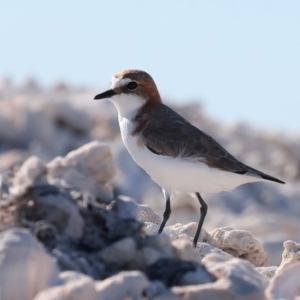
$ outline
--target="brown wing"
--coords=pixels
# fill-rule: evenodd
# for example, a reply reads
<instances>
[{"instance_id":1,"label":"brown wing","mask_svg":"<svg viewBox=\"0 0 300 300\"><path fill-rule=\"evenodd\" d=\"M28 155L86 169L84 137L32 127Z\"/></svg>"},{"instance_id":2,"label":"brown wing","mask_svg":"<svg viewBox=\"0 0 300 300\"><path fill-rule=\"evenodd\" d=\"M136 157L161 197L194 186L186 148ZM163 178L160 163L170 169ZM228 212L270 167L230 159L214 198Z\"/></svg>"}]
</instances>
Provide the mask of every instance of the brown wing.
<instances>
[{"instance_id":1,"label":"brown wing","mask_svg":"<svg viewBox=\"0 0 300 300\"><path fill-rule=\"evenodd\" d=\"M251 173L248 175L260 176L265 179L281 182L281 181L277 179L252 168L247 166L236 159L211 137L192 125L186 120L170 108L162 104L161 104L152 109L147 124L143 129L141 133L145 145L155 154L173 157L192 157L207 164L208 166L222 170L240 174Z\"/></svg>"}]
</instances>

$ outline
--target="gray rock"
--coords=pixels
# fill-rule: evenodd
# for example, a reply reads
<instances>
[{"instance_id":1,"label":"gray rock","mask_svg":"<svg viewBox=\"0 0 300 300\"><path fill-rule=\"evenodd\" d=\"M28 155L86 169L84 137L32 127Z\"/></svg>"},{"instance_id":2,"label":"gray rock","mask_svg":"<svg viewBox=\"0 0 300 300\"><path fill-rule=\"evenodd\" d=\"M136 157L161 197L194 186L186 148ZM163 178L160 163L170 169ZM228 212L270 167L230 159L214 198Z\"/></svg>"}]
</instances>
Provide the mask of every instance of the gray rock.
<instances>
[{"instance_id":1,"label":"gray rock","mask_svg":"<svg viewBox=\"0 0 300 300\"><path fill-rule=\"evenodd\" d=\"M110 277L103 281L97 281L96 284L97 298L103 300L123 300L127 297L133 300L137 300L141 299L144 291L148 288L150 283L146 277L142 272L136 271L132 271L128 272L121 272L114 276Z\"/></svg>"},{"instance_id":2,"label":"gray rock","mask_svg":"<svg viewBox=\"0 0 300 300\"><path fill-rule=\"evenodd\" d=\"M160 295L159 295L152 299L150 300L182 300L182 298L177 295L170 290L168 290L166 291Z\"/></svg>"},{"instance_id":3,"label":"gray rock","mask_svg":"<svg viewBox=\"0 0 300 300\"><path fill-rule=\"evenodd\" d=\"M214 282L216 279L209 273L207 271L203 266L199 267L194 271L191 271L184 274L180 281L180 285L193 285L209 283Z\"/></svg>"},{"instance_id":4,"label":"gray rock","mask_svg":"<svg viewBox=\"0 0 300 300\"><path fill-rule=\"evenodd\" d=\"M164 258L157 261L146 269L146 274L150 280L159 280L163 282L168 287L176 285L189 284L193 281L200 283L205 283L215 281L214 276L207 272L205 268L198 264L192 262L184 261L177 259ZM191 273L185 277L184 276L189 273Z\"/></svg>"},{"instance_id":5,"label":"gray rock","mask_svg":"<svg viewBox=\"0 0 300 300\"><path fill-rule=\"evenodd\" d=\"M129 237L127 237L116 242L99 252L98 256L101 260L107 264L111 264L122 265L131 261L134 261L136 256L137 256L137 251L135 243L133 239Z\"/></svg>"},{"instance_id":6,"label":"gray rock","mask_svg":"<svg viewBox=\"0 0 300 300\"><path fill-rule=\"evenodd\" d=\"M151 299L155 298L160 295L167 291L167 289L165 285L162 281L156 280L152 281L151 280L150 284L145 292L145 296Z\"/></svg>"},{"instance_id":7,"label":"gray rock","mask_svg":"<svg viewBox=\"0 0 300 300\"><path fill-rule=\"evenodd\" d=\"M0 300L7 300L17 299L28 300L32 300L37 293L49 287L59 283L58 274L59 274L58 269L53 258L48 255L43 247L27 230L18 228L13 228L5 231L0 234L0 254L1 258L0 265Z\"/></svg>"}]
</instances>

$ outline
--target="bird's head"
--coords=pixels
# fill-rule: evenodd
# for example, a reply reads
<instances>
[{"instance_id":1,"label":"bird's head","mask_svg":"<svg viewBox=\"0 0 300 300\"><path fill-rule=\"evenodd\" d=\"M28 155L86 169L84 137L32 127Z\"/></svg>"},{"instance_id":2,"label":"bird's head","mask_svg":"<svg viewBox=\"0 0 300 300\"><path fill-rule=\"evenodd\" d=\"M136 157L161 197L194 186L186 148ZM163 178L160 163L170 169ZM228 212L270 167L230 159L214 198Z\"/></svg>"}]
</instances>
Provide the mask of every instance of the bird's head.
<instances>
[{"instance_id":1,"label":"bird's head","mask_svg":"<svg viewBox=\"0 0 300 300\"><path fill-rule=\"evenodd\" d=\"M102 93L97 95L94 99L96 100L108 98L116 107L121 115L127 114L132 111L137 111L146 104L150 104L161 103L161 99L158 90L154 81L151 76L147 73L143 71L139 70L126 70L118 73L113 77L111 81L111 85L110 89Z\"/></svg>"}]
</instances>

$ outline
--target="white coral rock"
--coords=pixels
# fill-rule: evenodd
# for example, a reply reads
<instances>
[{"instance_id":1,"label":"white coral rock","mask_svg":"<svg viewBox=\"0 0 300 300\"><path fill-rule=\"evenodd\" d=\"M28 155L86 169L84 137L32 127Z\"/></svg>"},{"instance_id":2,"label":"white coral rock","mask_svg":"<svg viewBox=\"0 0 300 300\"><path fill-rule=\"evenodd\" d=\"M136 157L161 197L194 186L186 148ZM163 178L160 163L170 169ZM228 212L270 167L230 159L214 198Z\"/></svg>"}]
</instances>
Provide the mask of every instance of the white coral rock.
<instances>
[{"instance_id":1,"label":"white coral rock","mask_svg":"<svg viewBox=\"0 0 300 300\"><path fill-rule=\"evenodd\" d=\"M224 227L218 228L210 232L210 234L213 238L212 242L212 246L219 248L228 253L236 257L245 259L249 261L257 267L264 266L267 264L267 255L262 246L248 231L244 230L236 230L232 228L228 227Z\"/></svg>"}]
</instances>

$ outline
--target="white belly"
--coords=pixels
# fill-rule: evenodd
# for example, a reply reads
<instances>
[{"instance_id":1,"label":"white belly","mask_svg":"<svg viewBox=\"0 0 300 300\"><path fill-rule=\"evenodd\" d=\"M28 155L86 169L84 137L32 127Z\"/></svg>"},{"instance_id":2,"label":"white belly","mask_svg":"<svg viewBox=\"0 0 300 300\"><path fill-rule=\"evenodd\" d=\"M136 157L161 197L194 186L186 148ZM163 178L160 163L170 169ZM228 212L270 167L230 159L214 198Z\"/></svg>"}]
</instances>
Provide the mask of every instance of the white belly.
<instances>
[{"instance_id":1,"label":"white belly","mask_svg":"<svg viewBox=\"0 0 300 300\"><path fill-rule=\"evenodd\" d=\"M208 167L207 165L201 162L197 162L181 158L175 158L153 154L146 146L138 145L138 137L130 135L133 129L132 124L128 119L119 117L119 121L123 142L136 163L148 173L153 180L163 188L169 191L193 192L206 193L215 193L223 191L229 191L242 184L249 182L261 181L261 178L253 177L231 173Z\"/></svg>"}]
</instances>

